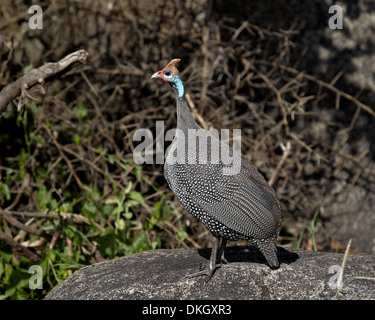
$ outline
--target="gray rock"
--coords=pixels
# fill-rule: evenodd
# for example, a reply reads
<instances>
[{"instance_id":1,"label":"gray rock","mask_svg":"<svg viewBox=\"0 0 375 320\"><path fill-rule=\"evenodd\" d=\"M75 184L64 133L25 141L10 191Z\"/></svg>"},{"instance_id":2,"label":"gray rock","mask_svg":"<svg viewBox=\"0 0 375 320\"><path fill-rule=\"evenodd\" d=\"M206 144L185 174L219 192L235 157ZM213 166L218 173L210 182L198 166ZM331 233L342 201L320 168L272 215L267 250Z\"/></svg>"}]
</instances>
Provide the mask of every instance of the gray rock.
<instances>
[{"instance_id":1,"label":"gray rock","mask_svg":"<svg viewBox=\"0 0 375 320\"><path fill-rule=\"evenodd\" d=\"M343 285L340 291L336 289L339 272L343 260L344 254L327 253L297 250L288 250L278 247L278 256L281 264L279 269L273 271L266 265L266 261L256 248L252 246L227 247L225 256L229 263L219 268L209 282L205 283L205 277L199 277L188 279L184 276L198 271L200 265L206 267L211 249L197 250L163 250L147 251L100 263L85 267L77 271L51 291L46 298L58 300L69 299L219 299L334 299L337 293L337 299L375 299L375 256L367 255L349 255L344 268L343 277ZM372 277L372 279L357 279L353 277Z\"/></svg>"}]
</instances>

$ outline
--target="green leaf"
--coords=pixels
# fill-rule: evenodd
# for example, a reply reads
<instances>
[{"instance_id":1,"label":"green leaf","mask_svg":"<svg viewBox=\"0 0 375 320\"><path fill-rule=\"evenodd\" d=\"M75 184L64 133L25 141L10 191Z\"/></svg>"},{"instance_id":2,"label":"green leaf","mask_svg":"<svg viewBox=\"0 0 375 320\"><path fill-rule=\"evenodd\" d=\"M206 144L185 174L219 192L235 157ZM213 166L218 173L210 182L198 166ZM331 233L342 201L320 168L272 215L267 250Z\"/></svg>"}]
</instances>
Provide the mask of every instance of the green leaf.
<instances>
[{"instance_id":1,"label":"green leaf","mask_svg":"<svg viewBox=\"0 0 375 320\"><path fill-rule=\"evenodd\" d=\"M104 234L101 235L93 238L98 244L98 248L103 258L107 257L112 258L117 254L118 250L116 243L116 237L115 233L113 229L107 228Z\"/></svg>"},{"instance_id":2,"label":"green leaf","mask_svg":"<svg viewBox=\"0 0 375 320\"><path fill-rule=\"evenodd\" d=\"M59 207L59 211L66 212L73 212L73 207L71 203L69 202L63 202Z\"/></svg>"},{"instance_id":3,"label":"green leaf","mask_svg":"<svg viewBox=\"0 0 375 320\"><path fill-rule=\"evenodd\" d=\"M64 235L68 238L73 239L75 234L74 230L73 230L69 228L65 228L63 229Z\"/></svg>"},{"instance_id":4,"label":"green leaf","mask_svg":"<svg viewBox=\"0 0 375 320\"><path fill-rule=\"evenodd\" d=\"M56 210L58 206L58 203L56 199L52 199L50 203L50 209L52 210Z\"/></svg>"},{"instance_id":5,"label":"green leaf","mask_svg":"<svg viewBox=\"0 0 375 320\"><path fill-rule=\"evenodd\" d=\"M170 209L168 205L163 205L162 208L162 219L165 220L170 220Z\"/></svg>"},{"instance_id":6,"label":"green leaf","mask_svg":"<svg viewBox=\"0 0 375 320\"><path fill-rule=\"evenodd\" d=\"M139 204L144 203L144 199L143 196L137 191L133 190L129 192L128 197L133 200L134 200Z\"/></svg>"},{"instance_id":7,"label":"green leaf","mask_svg":"<svg viewBox=\"0 0 375 320\"><path fill-rule=\"evenodd\" d=\"M16 289L15 287L12 287L6 290L4 295L0 295L0 300L4 300L11 296L15 293Z\"/></svg>"},{"instance_id":8,"label":"green leaf","mask_svg":"<svg viewBox=\"0 0 375 320\"><path fill-rule=\"evenodd\" d=\"M48 204L49 204L50 200L50 195L45 186L42 186L38 191L37 197L37 201L39 205L42 209L42 210L46 209Z\"/></svg>"},{"instance_id":9,"label":"green leaf","mask_svg":"<svg viewBox=\"0 0 375 320\"><path fill-rule=\"evenodd\" d=\"M116 156L111 154L108 154L107 157L111 165L112 164L113 165L116 161Z\"/></svg>"},{"instance_id":10,"label":"green leaf","mask_svg":"<svg viewBox=\"0 0 375 320\"><path fill-rule=\"evenodd\" d=\"M33 101L31 101L29 105L34 113L37 114L39 114L39 111L37 106L35 102Z\"/></svg>"},{"instance_id":11,"label":"green leaf","mask_svg":"<svg viewBox=\"0 0 375 320\"><path fill-rule=\"evenodd\" d=\"M24 164L28 159L30 155L26 152L24 148L21 148L19 156L19 167L23 167Z\"/></svg>"},{"instance_id":12,"label":"green leaf","mask_svg":"<svg viewBox=\"0 0 375 320\"><path fill-rule=\"evenodd\" d=\"M82 119L86 118L88 114L86 106L82 103L79 103L74 111L74 114L78 117Z\"/></svg>"},{"instance_id":13,"label":"green leaf","mask_svg":"<svg viewBox=\"0 0 375 320\"><path fill-rule=\"evenodd\" d=\"M113 204L104 204L106 205L102 206L101 211L101 216L105 217L109 217L113 212L115 207L114 206Z\"/></svg>"},{"instance_id":14,"label":"green leaf","mask_svg":"<svg viewBox=\"0 0 375 320\"><path fill-rule=\"evenodd\" d=\"M46 179L50 179L50 176L48 172L45 168L39 167L37 167L36 170L37 175L41 178Z\"/></svg>"},{"instance_id":15,"label":"green leaf","mask_svg":"<svg viewBox=\"0 0 375 320\"><path fill-rule=\"evenodd\" d=\"M160 238L157 237L151 244L151 249L154 250L158 248L161 248L161 242Z\"/></svg>"},{"instance_id":16,"label":"green leaf","mask_svg":"<svg viewBox=\"0 0 375 320\"><path fill-rule=\"evenodd\" d=\"M8 185L2 182L0 182L0 189L4 195L6 200L9 201L11 198L10 191Z\"/></svg>"},{"instance_id":17,"label":"green leaf","mask_svg":"<svg viewBox=\"0 0 375 320\"><path fill-rule=\"evenodd\" d=\"M159 200L155 205L155 206L151 208L151 210L154 214L157 219L161 218L160 217L160 213L162 204Z\"/></svg>"},{"instance_id":18,"label":"green leaf","mask_svg":"<svg viewBox=\"0 0 375 320\"><path fill-rule=\"evenodd\" d=\"M148 244L148 243L145 231L143 229L142 232L136 237L135 238L133 242L133 248L134 248L136 252L138 252L142 251L147 250Z\"/></svg>"},{"instance_id":19,"label":"green leaf","mask_svg":"<svg viewBox=\"0 0 375 320\"><path fill-rule=\"evenodd\" d=\"M176 236L179 240L184 241L188 236L187 232L186 232L182 230L180 231L178 231L176 235Z\"/></svg>"},{"instance_id":20,"label":"green leaf","mask_svg":"<svg viewBox=\"0 0 375 320\"><path fill-rule=\"evenodd\" d=\"M41 227L43 231L50 232L52 232L56 230L56 227L55 222L50 222L52 223L47 223L49 224L44 225Z\"/></svg>"},{"instance_id":21,"label":"green leaf","mask_svg":"<svg viewBox=\"0 0 375 320\"><path fill-rule=\"evenodd\" d=\"M125 213L122 215L128 220L132 219L133 215L133 214L130 210L129 212L129 208L127 206L125 209Z\"/></svg>"},{"instance_id":22,"label":"green leaf","mask_svg":"<svg viewBox=\"0 0 375 320\"><path fill-rule=\"evenodd\" d=\"M129 182L126 187L124 191L124 194L128 194L131 190L132 186L132 181L129 181Z\"/></svg>"},{"instance_id":23,"label":"green leaf","mask_svg":"<svg viewBox=\"0 0 375 320\"><path fill-rule=\"evenodd\" d=\"M74 135L73 140L77 146L78 145L80 144L80 136L78 135Z\"/></svg>"},{"instance_id":24,"label":"green leaf","mask_svg":"<svg viewBox=\"0 0 375 320\"><path fill-rule=\"evenodd\" d=\"M5 273L3 278L2 280L4 283L9 284L10 282L10 280L14 270L12 266L11 265L7 265L5 269Z\"/></svg>"},{"instance_id":25,"label":"green leaf","mask_svg":"<svg viewBox=\"0 0 375 320\"><path fill-rule=\"evenodd\" d=\"M141 182L142 178L142 166L136 166L135 169L135 175L138 182Z\"/></svg>"},{"instance_id":26,"label":"green leaf","mask_svg":"<svg viewBox=\"0 0 375 320\"><path fill-rule=\"evenodd\" d=\"M85 201L81 209L83 214L87 217L91 219L94 219L96 214L96 207L93 203L86 201Z\"/></svg>"},{"instance_id":27,"label":"green leaf","mask_svg":"<svg viewBox=\"0 0 375 320\"><path fill-rule=\"evenodd\" d=\"M149 229L151 230L153 227L158 221L158 219L156 217L152 216L150 216L149 219Z\"/></svg>"},{"instance_id":28,"label":"green leaf","mask_svg":"<svg viewBox=\"0 0 375 320\"><path fill-rule=\"evenodd\" d=\"M101 195L99 191L95 189L96 188L90 185L84 185L85 190L87 191L90 199L94 202L99 202L101 198Z\"/></svg>"},{"instance_id":29,"label":"green leaf","mask_svg":"<svg viewBox=\"0 0 375 320\"><path fill-rule=\"evenodd\" d=\"M131 207L139 204L140 202L138 200L128 199L125 204L126 209L127 208L130 208Z\"/></svg>"},{"instance_id":30,"label":"green leaf","mask_svg":"<svg viewBox=\"0 0 375 320\"><path fill-rule=\"evenodd\" d=\"M124 230L125 228L125 224L126 226L125 220L120 218L120 220L119 218L116 222L116 225L119 230Z\"/></svg>"},{"instance_id":31,"label":"green leaf","mask_svg":"<svg viewBox=\"0 0 375 320\"><path fill-rule=\"evenodd\" d=\"M31 132L30 135L30 139L42 145L43 145L43 140L37 135Z\"/></svg>"},{"instance_id":32,"label":"green leaf","mask_svg":"<svg viewBox=\"0 0 375 320\"><path fill-rule=\"evenodd\" d=\"M23 276L22 278L18 279L18 281L16 285L16 288L23 288L27 286L28 286L29 281L29 277L27 276Z\"/></svg>"}]
</instances>

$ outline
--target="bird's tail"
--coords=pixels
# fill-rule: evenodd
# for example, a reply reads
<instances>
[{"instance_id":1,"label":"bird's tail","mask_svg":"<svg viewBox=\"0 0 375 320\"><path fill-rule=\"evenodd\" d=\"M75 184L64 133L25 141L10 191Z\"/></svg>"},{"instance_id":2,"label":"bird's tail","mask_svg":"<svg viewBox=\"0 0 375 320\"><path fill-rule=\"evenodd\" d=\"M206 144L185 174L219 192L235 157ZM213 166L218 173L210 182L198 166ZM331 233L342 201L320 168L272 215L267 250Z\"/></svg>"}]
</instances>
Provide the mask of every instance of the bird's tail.
<instances>
[{"instance_id":1,"label":"bird's tail","mask_svg":"<svg viewBox=\"0 0 375 320\"><path fill-rule=\"evenodd\" d=\"M275 269L279 267L279 262L277 256L277 250L274 239L257 239L255 242L256 245L262 253L266 259L269 265L272 269Z\"/></svg>"}]
</instances>

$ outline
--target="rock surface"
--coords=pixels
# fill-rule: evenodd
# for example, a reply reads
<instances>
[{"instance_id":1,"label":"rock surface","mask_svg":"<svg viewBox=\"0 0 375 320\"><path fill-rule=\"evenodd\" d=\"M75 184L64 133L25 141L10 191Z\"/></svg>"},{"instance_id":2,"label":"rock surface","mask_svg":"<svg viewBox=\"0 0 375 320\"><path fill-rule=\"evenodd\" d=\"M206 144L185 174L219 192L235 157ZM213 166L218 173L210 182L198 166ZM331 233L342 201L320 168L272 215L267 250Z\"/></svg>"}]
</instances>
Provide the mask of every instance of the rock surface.
<instances>
[{"instance_id":1,"label":"rock surface","mask_svg":"<svg viewBox=\"0 0 375 320\"><path fill-rule=\"evenodd\" d=\"M343 274L343 285L340 291L336 287L340 268L342 264L344 255L340 254L284 249L278 246L278 256L281 264L279 269L273 271L267 266L264 258L254 246L238 246L226 248L225 256L229 263L218 269L210 281L206 284L205 277L199 277L188 279L184 276L198 271L200 266L206 267L211 249L197 250L163 250L147 251L112 260L106 261L82 268L60 284L47 295L46 299L198 299L335 299L337 294L337 299L375 299L375 256L367 255L349 255L346 261ZM357 279L353 277L364 277L373 279Z\"/></svg>"}]
</instances>

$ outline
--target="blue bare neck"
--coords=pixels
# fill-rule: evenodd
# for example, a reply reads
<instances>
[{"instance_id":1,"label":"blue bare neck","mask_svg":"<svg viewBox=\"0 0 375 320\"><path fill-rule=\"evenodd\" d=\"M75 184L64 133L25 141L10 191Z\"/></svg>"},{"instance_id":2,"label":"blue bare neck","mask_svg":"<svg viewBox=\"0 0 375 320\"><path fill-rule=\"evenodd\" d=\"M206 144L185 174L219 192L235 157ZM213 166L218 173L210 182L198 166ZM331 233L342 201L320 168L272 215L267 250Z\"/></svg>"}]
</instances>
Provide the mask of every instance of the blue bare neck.
<instances>
[{"instance_id":1,"label":"blue bare neck","mask_svg":"<svg viewBox=\"0 0 375 320\"><path fill-rule=\"evenodd\" d=\"M182 98L184 95L185 91L183 83L181 79L178 75L175 75L171 81L172 88L176 91L178 98Z\"/></svg>"}]
</instances>

